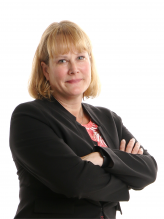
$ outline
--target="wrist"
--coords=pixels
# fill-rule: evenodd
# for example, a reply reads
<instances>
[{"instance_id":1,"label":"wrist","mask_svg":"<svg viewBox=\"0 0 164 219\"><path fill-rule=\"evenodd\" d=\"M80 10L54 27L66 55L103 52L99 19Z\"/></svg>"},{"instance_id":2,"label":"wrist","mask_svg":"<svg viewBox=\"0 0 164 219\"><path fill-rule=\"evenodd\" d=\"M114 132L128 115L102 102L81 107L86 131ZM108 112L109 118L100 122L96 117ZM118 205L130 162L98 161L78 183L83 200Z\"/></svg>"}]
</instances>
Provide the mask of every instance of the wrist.
<instances>
[{"instance_id":1,"label":"wrist","mask_svg":"<svg viewBox=\"0 0 164 219\"><path fill-rule=\"evenodd\" d=\"M107 167L109 163L109 160L105 153L104 153L102 149L100 149L100 153L103 159L103 162L101 167Z\"/></svg>"}]
</instances>

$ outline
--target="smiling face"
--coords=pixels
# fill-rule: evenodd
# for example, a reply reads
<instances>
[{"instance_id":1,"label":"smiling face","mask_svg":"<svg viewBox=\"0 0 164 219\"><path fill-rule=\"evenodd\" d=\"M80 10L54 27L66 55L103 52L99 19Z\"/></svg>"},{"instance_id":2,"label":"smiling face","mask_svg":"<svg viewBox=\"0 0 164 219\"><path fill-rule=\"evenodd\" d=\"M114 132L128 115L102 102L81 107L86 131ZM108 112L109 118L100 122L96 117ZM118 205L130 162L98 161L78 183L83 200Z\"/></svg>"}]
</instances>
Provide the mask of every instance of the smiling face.
<instances>
[{"instance_id":1,"label":"smiling face","mask_svg":"<svg viewBox=\"0 0 164 219\"><path fill-rule=\"evenodd\" d=\"M51 89L55 90L54 91L54 97L61 99L66 99L66 100L78 98L82 98L83 97L83 93L86 91L90 84L91 80L91 67L90 58L87 52L86 51L80 52L76 50L73 51L75 52L70 52L66 54L55 56L54 57L49 59L49 65L47 65L43 62L41 62L41 67L42 65L43 72L46 78L50 83Z\"/></svg>"}]
</instances>

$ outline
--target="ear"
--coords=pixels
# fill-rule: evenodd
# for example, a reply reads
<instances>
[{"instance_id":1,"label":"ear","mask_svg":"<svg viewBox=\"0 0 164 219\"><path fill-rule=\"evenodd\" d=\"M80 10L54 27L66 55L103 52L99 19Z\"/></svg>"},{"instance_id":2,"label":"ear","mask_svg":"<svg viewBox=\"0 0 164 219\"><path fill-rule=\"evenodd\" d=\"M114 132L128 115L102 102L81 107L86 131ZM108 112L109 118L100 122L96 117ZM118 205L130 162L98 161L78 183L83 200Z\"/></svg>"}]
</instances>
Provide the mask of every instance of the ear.
<instances>
[{"instance_id":1,"label":"ear","mask_svg":"<svg viewBox=\"0 0 164 219\"><path fill-rule=\"evenodd\" d=\"M41 65L43 73L47 80L48 82L49 80L49 76L48 67L49 69L48 65L47 65L43 62L41 62Z\"/></svg>"}]
</instances>

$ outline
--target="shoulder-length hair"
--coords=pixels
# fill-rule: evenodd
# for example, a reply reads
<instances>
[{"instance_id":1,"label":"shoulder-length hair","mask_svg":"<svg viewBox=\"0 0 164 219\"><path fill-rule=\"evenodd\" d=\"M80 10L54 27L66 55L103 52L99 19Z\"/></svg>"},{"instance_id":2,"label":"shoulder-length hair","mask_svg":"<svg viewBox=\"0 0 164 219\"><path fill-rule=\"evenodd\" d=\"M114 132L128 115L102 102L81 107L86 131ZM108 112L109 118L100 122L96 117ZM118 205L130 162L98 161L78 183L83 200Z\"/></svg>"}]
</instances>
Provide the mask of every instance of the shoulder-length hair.
<instances>
[{"instance_id":1,"label":"shoulder-length hair","mask_svg":"<svg viewBox=\"0 0 164 219\"><path fill-rule=\"evenodd\" d=\"M91 67L91 82L87 90L83 93L83 97L89 98L94 98L100 94L101 88L101 83L96 69L95 62L92 52L92 47L91 42L89 38L85 32L76 24L70 21L62 21L60 22L55 22L49 25L47 29L44 32L42 36L39 44L36 51L33 59L31 75L28 82L28 91L31 97L37 99L41 99L45 98L51 101L51 97L54 92L51 88L49 83L46 79L42 71L41 62L45 62L48 66L49 62L49 58L53 58L54 55L69 53L74 47L80 52L87 51L90 57Z\"/></svg>"}]
</instances>

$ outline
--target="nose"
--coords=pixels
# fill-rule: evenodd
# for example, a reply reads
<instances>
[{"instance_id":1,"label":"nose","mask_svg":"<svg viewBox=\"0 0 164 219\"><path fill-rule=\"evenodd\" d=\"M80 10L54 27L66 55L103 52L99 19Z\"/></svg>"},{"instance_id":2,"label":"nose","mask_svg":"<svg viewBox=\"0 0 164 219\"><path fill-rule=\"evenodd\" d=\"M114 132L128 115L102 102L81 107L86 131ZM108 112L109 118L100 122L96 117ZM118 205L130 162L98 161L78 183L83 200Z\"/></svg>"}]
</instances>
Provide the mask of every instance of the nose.
<instances>
[{"instance_id":1,"label":"nose","mask_svg":"<svg viewBox=\"0 0 164 219\"><path fill-rule=\"evenodd\" d=\"M74 74L79 73L78 67L76 63L74 62L70 62L69 65L69 74Z\"/></svg>"}]
</instances>

